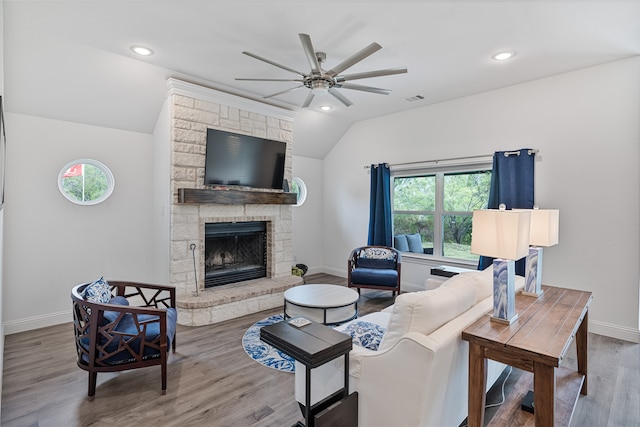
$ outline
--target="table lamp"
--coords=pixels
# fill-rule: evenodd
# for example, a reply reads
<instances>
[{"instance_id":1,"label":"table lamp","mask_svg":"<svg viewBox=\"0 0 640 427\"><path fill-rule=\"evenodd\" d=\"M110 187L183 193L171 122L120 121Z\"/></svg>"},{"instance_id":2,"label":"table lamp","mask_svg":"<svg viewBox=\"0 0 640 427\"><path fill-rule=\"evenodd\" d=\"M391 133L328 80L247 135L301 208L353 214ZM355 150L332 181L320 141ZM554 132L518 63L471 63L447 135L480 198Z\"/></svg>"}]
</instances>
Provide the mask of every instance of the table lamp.
<instances>
[{"instance_id":1,"label":"table lamp","mask_svg":"<svg viewBox=\"0 0 640 427\"><path fill-rule=\"evenodd\" d=\"M512 324L517 318L515 311L515 261L528 255L531 214L528 210L506 210L502 204L499 210L492 209L474 210L472 218L472 231L471 252L475 254L495 258L493 262L493 311L491 320L506 324Z\"/></svg>"},{"instance_id":2,"label":"table lamp","mask_svg":"<svg viewBox=\"0 0 640 427\"><path fill-rule=\"evenodd\" d=\"M530 246L526 262L524 295L539 297L543 292L541 287L543 247L549 247L558 244L559 218L559 210L534 208L531 212L530 235L529 242Z\"/></svg>"}]
</instances>

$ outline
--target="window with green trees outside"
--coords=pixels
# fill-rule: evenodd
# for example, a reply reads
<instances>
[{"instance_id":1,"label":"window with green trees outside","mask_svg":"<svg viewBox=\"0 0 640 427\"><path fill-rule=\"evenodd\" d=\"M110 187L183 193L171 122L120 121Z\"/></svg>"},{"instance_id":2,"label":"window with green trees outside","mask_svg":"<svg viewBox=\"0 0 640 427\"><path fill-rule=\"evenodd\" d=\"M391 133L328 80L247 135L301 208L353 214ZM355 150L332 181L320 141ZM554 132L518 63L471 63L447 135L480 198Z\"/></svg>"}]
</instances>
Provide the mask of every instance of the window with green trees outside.
<instances>
[{"instance_id":1,"label":"window with green trees outside","mask_svg":"<svg viewBox=\"0 0 640 427\"><path fill-rule=\"evenodd\" d=\"M478 256L470 253L472 214L473 210L487 208L491 175L491 169L480 170L446 171L415 173L404 176L394 173L392 194L393 200L393 217L394 235L419 233L424 248L433 248L433 256L456 259L471 262L477 262Z\"/></svg>"}]
</instances>

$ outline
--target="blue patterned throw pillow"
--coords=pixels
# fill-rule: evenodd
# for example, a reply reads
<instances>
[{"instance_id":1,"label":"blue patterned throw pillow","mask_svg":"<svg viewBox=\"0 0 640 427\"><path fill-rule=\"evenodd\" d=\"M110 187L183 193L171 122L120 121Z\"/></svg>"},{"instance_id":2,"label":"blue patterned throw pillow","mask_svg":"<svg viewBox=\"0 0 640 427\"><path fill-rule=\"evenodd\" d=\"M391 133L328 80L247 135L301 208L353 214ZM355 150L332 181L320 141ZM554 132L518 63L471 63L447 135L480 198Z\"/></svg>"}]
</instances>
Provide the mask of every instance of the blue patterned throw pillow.
<instances>
[{"instance_id":1,"label":"blue patterned throw pillow","mask_svg":"<svg viewBox=\"0 0 640 427\"><path fill-rule=\"evenodd\" d=\"M347 326L342 332L351 335L353 340L353 343L362 347L375 351L377 351L383 336L385 332L385 328L373 323L362 321L354 321Z\"/></svg>"},{"instance_id":2,"label":"blue patterned throw pillow","mask_svg":"<svg viewBox=\"0 0 640 427\"><path fill-rule=\"evenodd\" d=\"M360 256L362 258L374 259L383 260L393 260L395 256L391 250L384 248L366 248L365 250L361 251Z\"/></svg>"},{"instance_id":3,"label":"blue patterned throw pillow","mask_svg":"<svg viewBox=\"0 0 640 427\"><path fill-rule=\"evenodd\" d=\"M87 300L91 302L106 304L111 300L112 296L110 287L107 281L102 277L87 286L86 286L83 293L83 297Z\"/></svg>"},{"instance_id":4,"label":"blue patterned throw pillow","mask_svg":"<svg viewBox=\"0 0 640 427\"><path fill-rule=\"evenodd\" d=\"M367 268L390 269L395 269L395 254L391 250L384 248L369 248L360 251L359 258L357 262L357 267Z\"/></svg>"}]
</instances>

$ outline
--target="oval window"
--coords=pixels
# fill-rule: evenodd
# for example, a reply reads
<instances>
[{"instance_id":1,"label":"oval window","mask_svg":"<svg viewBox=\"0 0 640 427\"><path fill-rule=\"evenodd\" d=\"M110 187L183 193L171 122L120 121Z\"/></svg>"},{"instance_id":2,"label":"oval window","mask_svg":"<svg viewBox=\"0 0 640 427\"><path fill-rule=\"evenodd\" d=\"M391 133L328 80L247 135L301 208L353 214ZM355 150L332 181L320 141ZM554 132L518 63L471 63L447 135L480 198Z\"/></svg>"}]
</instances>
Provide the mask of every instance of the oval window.
<instances>
[{"instance_id":1,"label":"oval window","mask_svg":"<svg viewBox=\"0 0 640 427\"><path fill-rule=\"evenodd\" d=\"M301 206L305 202L307 194L307 187L305 183L301 178L297 177L293 177L292 182L292 192L297 194L297 202L295 206Z\"/></svg>"},{"instance_id":2,"label":"oval window","mask_svg":"<svg viewBox=\"0 0 640 427\"><path fill-rule=\"evenodd\" d=\"M69 163L62 168L58 177L58 185L61 193L70 201L77 204L86 205L91 205L99 203L103 201L109 197L113 191L115 182L113 175L107 166L98 161L91 159L80 159Z\"/></svg>"}]
</instances>

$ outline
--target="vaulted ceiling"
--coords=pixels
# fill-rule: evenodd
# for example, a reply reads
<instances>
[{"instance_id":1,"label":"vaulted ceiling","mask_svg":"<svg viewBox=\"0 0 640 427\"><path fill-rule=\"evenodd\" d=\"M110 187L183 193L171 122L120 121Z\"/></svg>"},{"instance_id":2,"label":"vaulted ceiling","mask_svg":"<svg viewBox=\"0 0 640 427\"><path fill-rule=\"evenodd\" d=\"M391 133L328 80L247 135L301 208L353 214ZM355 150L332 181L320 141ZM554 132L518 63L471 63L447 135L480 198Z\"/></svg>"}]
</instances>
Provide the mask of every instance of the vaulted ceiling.
<instances>
[{"instance_id":1,"label":"vaulted ceiling","mask_svg":"<svg viewBox=\"0 0 640 427\"><path fill-rule=\"evenodd\" d=\"M640 2L634 1L355 1L205 1L99 1L3 1L6 110L13 112L128 130L151 133L166 94L165 79L175 77L298 111L294 132L294 154L322 159L353 122L411 109L640 54ZM406 66L409 73L358 80L354 83L391 90L389 95L340 89L354 104L347 107L328 94L318 94L308 108L300 109L309 89L303 88L263 100L265 96L291 88L300 83L237 81L237 77L296 79L296 74L243 54L245 50L306 74L310 67L298 34L308 33L316 51L326 52L326 71L375 41L383 48L343 72L349 74ZM490 57L501 50L512 50L517 54L509 61L499 62ZM130 48L139 44L154 50L152 55L140 58ZM334 107L328 112L318 110L321 104Z\"/></svg>"}]
</instances>

